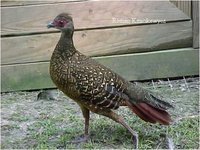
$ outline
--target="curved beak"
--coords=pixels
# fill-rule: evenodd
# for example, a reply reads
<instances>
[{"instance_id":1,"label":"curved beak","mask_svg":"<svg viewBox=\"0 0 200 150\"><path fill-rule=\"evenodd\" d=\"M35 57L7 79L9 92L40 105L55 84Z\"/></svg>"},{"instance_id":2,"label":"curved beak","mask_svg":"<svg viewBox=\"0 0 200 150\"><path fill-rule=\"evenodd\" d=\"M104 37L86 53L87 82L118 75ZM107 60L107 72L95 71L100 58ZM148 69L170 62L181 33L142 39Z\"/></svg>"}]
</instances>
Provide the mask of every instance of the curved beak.
<instances>
[{"instance_id":1,"label":"curved beak","mask_svg":"<svg viewBox=\"0 0 200 150\"><path fill-rule=\"evenodd\" d=\"M51 22L47 24L47 28L54 28L55 26L53 22Z\"/></svg>"}]
</instances>

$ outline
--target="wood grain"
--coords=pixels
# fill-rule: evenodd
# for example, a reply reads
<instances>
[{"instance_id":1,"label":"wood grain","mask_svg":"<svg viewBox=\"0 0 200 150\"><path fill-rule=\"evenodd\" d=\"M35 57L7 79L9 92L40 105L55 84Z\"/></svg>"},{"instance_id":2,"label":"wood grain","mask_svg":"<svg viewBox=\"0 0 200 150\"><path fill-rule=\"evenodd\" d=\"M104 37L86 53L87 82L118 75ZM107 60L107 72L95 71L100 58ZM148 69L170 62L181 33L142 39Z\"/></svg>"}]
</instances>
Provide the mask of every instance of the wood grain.
<instances>
[{"instance_id":1,"label":"wood grain","mask_svg":"<svg viewBox=\"0 0 200 150\"><path fill-rule=\"evenodd\" d=\"M93 58L95 59L113 70L128 80L142 80L156 78L161 78L183 76L198 75L199 71L198 63L199 57L199 51L191 48L187 48L183 49L179 49L162 51L146 53L131 54L123 55L109 56L99 57ZM7 65L1 66L1 82L2 82L1 86L2 92L22 90L29 90L55 87L50 78L48 70L49 66L49 62L43 62L39 63L35 63L12 65Z\"/></svg>"},{"instance_id":2,"label":"wood grain","mask_svg":"<svg viewBox=\"0 0 200 150\"><path fill-rule=\"evenodd\" d=\"M192 26L193 30L193 48L199 48L199 1L192 1L192 13L193 11L192 15L193 27Z\"/></svg>"},{"instance_id":3,"label":"wood grain","mask_svg":"<svg viewBox=\"0 0 200 150\"><path fill-rule=\"evenodd\" d=\"M172 3L182 11L189 17L192 18L192 1L190 0L184 1L186 0L180 0L182 1L178 0L170 0L171 4Z\"/></svg>"},{"instance_id":4,"label":"wood grain","mask_svg":"<svg viewBox=\"0 0 200 150\"><path fill-rule=\"evenodd\" d=\"M8 7L15 6L22 6L33 5L44 4L48 4L61 3L66 2L64 3L69 2L73 2L82 1L86 1L84 0L1 0L1 7L6 7L10 6Z\"/></svg>"},{"instance_id":5,"label":"wood grain","mask_svg":"<svg viewBox=\"0 0 200 150\"><path fill-rule=\"evenodd\" d=\"M140 52L155 51L159 50L177 48L188 47L192 46L192 21L187 21L185 22L172 23L155 25L127 27L111 29L95 30L79 31L75 32L74 41L76 48L86 55L91 56L114 55L119 54ZM46 34L27 36L16 37L2 38L2 64L22 63L43 61L47 61L49 60L53 50L60 37L60 33L56 33L54 34Z\"/></svg>"},{"instance_id":6,"label":"wood grain","mask_svg":"<svg viewBox=\"0 0 200 150\"><path fill-rule=\"evenodd\" d=\"M150 20L176 21L181 20L189 20L190 18L174 6L174 5L167 1L159 1L155 2L151 1L85 1L81 2L62 3L50 4L45 4L28 6L12 7L1 7L1 17L2 15L1 26L2 28L1 35L16 34L30 33L37 32L48 32L46 24L54 19L56 15L62 12L68 12L73 16L76 30L77 29L97 28L104 27L109 27L134 24L149 23ZM118 22L113 21L113 17L114 18L125 20L125 22L122 21ZM126 20L131 21L131 22L126 22ZM132 18L134 20L132 23Z\"/></svg>"}]
</instances>

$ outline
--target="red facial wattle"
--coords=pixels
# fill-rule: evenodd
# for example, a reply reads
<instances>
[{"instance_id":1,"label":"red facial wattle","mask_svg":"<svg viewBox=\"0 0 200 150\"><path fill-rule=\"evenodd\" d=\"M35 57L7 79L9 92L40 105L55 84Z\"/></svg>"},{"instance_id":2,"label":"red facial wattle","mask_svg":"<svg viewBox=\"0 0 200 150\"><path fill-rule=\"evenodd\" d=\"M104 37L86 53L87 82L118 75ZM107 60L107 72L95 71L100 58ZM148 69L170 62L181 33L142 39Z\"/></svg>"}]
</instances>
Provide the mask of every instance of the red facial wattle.
<instances>
[{"instance_id":1,"label":"red facial wattle","mask_svg":"<svg viewBox=\"0 0 200 150\"><path fill-rule=\"evenodd\" d=\"M64 27L67 23L67 21L65 20L55 20L54 22L55 26L60 27Z\"/></svg>"}]
</instances>

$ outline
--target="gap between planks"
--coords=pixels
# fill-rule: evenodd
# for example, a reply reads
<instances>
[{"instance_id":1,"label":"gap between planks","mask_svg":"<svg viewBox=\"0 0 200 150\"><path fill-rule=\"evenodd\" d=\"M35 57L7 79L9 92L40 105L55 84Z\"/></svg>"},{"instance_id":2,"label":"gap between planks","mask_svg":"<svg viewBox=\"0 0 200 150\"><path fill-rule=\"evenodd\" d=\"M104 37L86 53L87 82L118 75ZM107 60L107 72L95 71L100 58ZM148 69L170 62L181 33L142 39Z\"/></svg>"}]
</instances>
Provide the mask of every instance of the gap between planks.
<instances>
[{"instance_id":1,"label":"gap between planks","mask_svg":"<svg viewBox=\"0 0 200 150\"><path fill-rule=\"evenodd\" d=\"M171 20L170 22L170 20L163 23L146 23L130 24L120 25L112 26L98 27L90 28L86 28L74 29L75 32L80 31L84 31L99 30L108 29L123 28L127 27L142 26L155 25L164 24L175 23L179 23L183 22L183 23L187 21L190 21L190 19L184 19L180 20ZM53 29L54 30L50 29L50 31L33 32L15 33L3 35L1 35L1 38L11 37L26 36L36 35L45 34L60 33L60 31Z\"/></svg>"},{"instance_id":2,"label":"gap between planks","mask_svg":"<svg viewBox=\"0 0 200 150\"><path fill-rule=\"evenodd\" d=\"M26 7L11 7L13 8L2 7L1 13L2 17L1 25L2 29L1 35L25 33L30 32L42 32L47 31L46 26L47 22L55 18L56 15L62 12L66 12L70 13L73 17L76 29L96 28L100 27L113 26L118 26L128 24L137 24L137 21L129 23L125 22L114 23L111 18L118 18L124 20L134 18L144 20L143 23L146 23L145 19L147 18L150 20L162 20L169 21L186 20L190 19L190 18L169 2L165 1L152 2L134 1L125 1L127 2L119 1L110 2L108 1L101 2L99 1L83 1L85 2L73 3L69 3L48 5L32 6ZM81 13L77 13L81 11L82 9Z\"/></svg>"},{"instance_id":3,"label":"gap between planks","mask_svg":"<svg viewBox=\"0 0 200 150\"><path fill-rule=\"evenodd\" d=\"M163 24L144 26L140 26L121 28L99 30L87 31L78 31L74 33L74 39L75 47L82 53L88 56L96 56L115 55L122 54L143 52L156 51L166 49L180 48L192 46L192 21L181 22L167 24ZM16 37L2 38L1 42L2 46L2 50L1 54L2 58L2 65L11 64L33 62L38 62L45 61L49 60L53 50L60 37L60 33L52 33L54 34L35 35L23 37Z\"/></svg>"},{"instance_id":4,"label":"gap between planks","mask_svg":"<svg viewBox=\"0 0 200 150\"><path fill-rule=\"evenodd\" d=\"M199 51L192 48L187 48L181 49L170 50L155 52L135 54L120 55L116 56L95 57L95 59L104 65L108 67L128 80L143 80L159 78L164 78L184 76L197 75L199 74L199 54L198 56ZM29 90L55 87L50 78L48 69L49 65L48 61L43 63L39 63L15 65L7 65L1 66L2 76L1 74L2 88L2 92L10 91L25 90Z\"/></svg>"}]
</instances>

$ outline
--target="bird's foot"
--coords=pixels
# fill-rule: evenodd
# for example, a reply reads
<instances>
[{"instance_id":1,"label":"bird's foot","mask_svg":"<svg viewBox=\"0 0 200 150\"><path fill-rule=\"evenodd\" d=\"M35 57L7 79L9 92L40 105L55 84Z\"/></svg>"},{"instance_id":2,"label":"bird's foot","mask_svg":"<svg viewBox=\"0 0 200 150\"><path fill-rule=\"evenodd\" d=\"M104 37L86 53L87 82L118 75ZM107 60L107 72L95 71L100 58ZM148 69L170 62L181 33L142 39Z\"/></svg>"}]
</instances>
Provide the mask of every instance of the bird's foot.
<instances>
[{"instance_id":1,"label":"bird's foot","mask_svg":"<svg viewBox=\"0 0 200 150\"><path fill-rule=\"evenodd\" d=\"M89 139L89 135L82 135L76 138L72 141L66 143L74 144L85 143L87 143Z\"/></svg>"},{"instance_id":2,"label":"bird's foot","mask_svg":"<svg viewBox=\"0 0 200 150\"><path fill-rule=\"evenodd\" d=\"M133 138L134 149L138 149L138 143L139 139L138 141L138 135L136 133L134 136L133 134L132 140Z\"/></svg>"}]
</instances>

